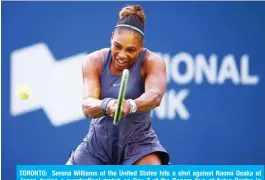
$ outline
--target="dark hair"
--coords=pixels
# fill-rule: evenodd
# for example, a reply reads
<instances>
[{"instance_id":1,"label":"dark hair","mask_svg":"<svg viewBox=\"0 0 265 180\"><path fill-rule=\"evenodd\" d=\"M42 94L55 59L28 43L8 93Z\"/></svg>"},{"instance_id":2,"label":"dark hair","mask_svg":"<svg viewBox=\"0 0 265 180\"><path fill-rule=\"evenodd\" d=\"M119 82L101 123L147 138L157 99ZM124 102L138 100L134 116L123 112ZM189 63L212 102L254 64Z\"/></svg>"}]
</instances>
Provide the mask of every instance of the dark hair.
<instances>
[{"instance_id":1,"label":"dark hair","mask_svg":"<svg viewBox=\"0 0 265 180\"><path fill-rule=\"evenodd\" d=\"M117 25L124 24L133 26L137 28L143 32L144 34L145 16L143 9L140 5L128 5L121 9L121 10L119 13L119 20L117 24ZM115 29L119 29L121 30L127 27L118 27ZM142 35L141 32L140 34Z\"/></svg>"}]
</instances>

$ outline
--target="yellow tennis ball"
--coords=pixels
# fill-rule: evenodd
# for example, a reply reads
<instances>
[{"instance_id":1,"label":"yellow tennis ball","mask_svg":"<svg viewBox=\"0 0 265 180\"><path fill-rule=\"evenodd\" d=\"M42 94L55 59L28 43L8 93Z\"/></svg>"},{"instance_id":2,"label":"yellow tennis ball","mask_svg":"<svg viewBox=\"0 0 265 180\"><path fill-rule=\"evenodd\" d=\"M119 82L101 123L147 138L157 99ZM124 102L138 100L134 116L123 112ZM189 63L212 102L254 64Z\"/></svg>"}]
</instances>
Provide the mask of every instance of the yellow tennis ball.
<instances>
[{"instance_id":1,"label":"yellow tennis ball","mask_svg":"<svg viewBox=\"0 0 265 180\"><path fill-rule=\"evenodd\" d=\"M17 90L17 95L20 99L25 100L29 98L31 94L31 88L30 87L25 85L20 85L22 86L18 86L16 92Z\"/></svg>"}]
</instances>

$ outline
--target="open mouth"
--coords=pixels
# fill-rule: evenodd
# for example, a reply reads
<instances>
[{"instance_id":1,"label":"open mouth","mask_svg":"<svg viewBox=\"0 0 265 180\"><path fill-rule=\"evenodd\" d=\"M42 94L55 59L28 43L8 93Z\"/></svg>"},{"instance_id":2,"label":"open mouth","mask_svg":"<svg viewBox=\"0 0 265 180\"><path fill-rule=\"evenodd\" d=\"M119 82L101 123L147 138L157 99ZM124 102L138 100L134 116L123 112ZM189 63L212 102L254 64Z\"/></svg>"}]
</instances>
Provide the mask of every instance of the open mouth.
<instances>
[{"instance_id":1,"label":"open mouth","mask_svg":"<svg viewBox=\"0 0 265 180\"><path fill-rule=\"evenodd\" d=\"M118 65L124 67L122 66L126 66L128 62L127 60L121 60L117 59Z\"/></svg>"}]
</instances>

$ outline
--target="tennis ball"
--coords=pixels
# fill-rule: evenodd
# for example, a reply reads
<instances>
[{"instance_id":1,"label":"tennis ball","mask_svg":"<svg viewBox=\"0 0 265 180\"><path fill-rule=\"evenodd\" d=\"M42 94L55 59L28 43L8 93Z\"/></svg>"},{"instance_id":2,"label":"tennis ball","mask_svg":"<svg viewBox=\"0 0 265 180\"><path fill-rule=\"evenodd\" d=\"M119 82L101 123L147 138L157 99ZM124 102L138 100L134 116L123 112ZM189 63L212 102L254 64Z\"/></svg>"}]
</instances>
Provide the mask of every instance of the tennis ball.
<instances>
[{"instance_id":1,"label":"tennis ball","mask_svg":"<svg viewBox=\"0 0 265 180\"><path fill-rule=\"evenodd\" d=\"M30 97L31 93L31 88L29 86L25 85L21 85L17 87L16 90L17 95L20 99L25 100L26 100Z\"/></svg>"}]
</instances>

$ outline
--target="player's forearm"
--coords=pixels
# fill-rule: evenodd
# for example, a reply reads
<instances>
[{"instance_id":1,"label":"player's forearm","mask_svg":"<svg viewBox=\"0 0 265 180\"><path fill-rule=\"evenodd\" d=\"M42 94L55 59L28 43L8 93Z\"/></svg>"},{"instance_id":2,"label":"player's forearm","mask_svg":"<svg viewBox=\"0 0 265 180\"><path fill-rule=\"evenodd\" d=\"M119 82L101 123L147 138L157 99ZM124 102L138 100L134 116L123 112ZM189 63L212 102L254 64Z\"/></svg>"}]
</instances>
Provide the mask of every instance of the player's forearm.
<instances>
[{"instance_id":1,"label":"player's forearm","mask_svg":"<svg viewBox=\"0 0 265 180\"><path fill-rule=\"evenodd\" d=\"M88 98L84 100L82 106L84 114L87 118L96 118L100 117L104 115L104 112L102 112L101 107L102 100L101 100L94 98Z\"/></svg>"},{"instance_id":2,"label":"player's forearm","mask_svg":"<svg viewBox=\"0 0 265 180\"><path fill-rule=\"evenodd\" d=\"M147 91L138 98L134 100L136 104L137 108L137 111L146 111L154 108L160 105L163 95L163 93L159 92L151 91Z\"/></svg>"}]
</instances>

